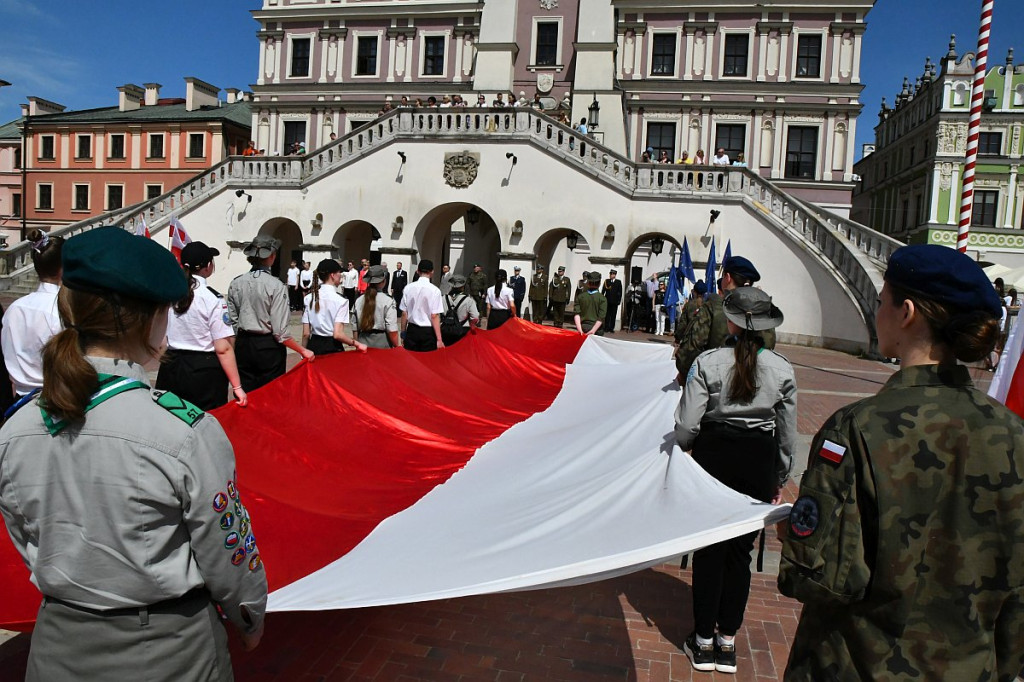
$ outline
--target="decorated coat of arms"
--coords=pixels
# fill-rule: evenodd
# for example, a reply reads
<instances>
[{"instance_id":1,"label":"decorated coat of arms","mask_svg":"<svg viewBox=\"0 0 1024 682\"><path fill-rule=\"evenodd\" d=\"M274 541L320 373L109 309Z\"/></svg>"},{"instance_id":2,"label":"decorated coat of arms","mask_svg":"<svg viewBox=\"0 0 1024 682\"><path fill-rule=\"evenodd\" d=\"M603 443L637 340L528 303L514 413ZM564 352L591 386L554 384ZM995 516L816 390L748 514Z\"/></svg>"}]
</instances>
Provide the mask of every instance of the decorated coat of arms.
<instances>
[{"instance_id":1,"label":"decorated coat of arms","mask_svg":"<svg viewBox=\"0 0 1024 682\"><path fill-rule=\"evenodd\" d=\"M537 73L537 89L544 94L550 92L554 83L554 78L552 74L548 73Z\"/></svg>"},{"instance_id":2,"label":"decorated coat of arms","mask_svg":"<svg viewBox=\"0 0 1024 682\"><path fill-rule=\"evenodd\" d=\"M540 6L545 10L550 10L554 9L558 7L558 0L540 0Z\"/></svg>"},{"instance_id":3,"label":"decorated coat of arms","mask_svg":"<svg viewBox=\"0 0 1024 682\"><path fill-rule=\"evenodd\" d=\"M478 153L472 153L468 151L445 153L443 174L446 184L456 188L464 188L470 186L477 177L480 157Z\"/></svg>"}]
</instances>

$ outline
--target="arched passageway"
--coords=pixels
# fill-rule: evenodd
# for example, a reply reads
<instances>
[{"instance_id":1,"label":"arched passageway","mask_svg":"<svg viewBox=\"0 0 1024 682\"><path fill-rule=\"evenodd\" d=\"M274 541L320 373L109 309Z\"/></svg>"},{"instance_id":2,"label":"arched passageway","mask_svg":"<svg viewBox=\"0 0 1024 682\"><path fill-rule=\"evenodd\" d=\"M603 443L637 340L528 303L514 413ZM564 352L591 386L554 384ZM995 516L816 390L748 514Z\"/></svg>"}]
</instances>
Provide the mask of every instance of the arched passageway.
<instances>
[{"instance_id":1,"label":"arched passageway","mask_svg":"<svg viewBox=\"0 0 1024 682\"><path fill-rule=\"evenodd\" d=\"M440 272L442 265L448 265L452 272L468 275L476 264L480 264L491 282L500 262L501 240L495 221L487 212L472 204L457 202L435 207L424 216L417 227L414 237L420 259L429 259L434 262L436 271Z\"/></svg>"},{"instance_id":2,"label":"arched passageway","mask_svg":"<svg viewBox=\"0 0 1024 682\"><path fill-rule=\"evenodd\" d=\"M299 263L302 259L303 254L300 248L302 241L301 230L293 220L286 218L276 218L265 222L257 234L273 237L281 241L281 246L278 252L278 257L271 269L272 274L284 280L291 259Z\"/></svg>"},{"instance_id":3,"label":"arched passageway","mask_svg":"<svg viewBox=\"0 0 1024 682\"><path fill-rule=\"evenodd\" d=\"M332 244L336 250L338 259L343 262L352 261L358 268L360 261L364 258L370 259L371 264L380 264L380 255L375 246L380 237L378 230L369 222L356 219L342 224L336 231L332 239Z\"/></svg>"}]
</instances>

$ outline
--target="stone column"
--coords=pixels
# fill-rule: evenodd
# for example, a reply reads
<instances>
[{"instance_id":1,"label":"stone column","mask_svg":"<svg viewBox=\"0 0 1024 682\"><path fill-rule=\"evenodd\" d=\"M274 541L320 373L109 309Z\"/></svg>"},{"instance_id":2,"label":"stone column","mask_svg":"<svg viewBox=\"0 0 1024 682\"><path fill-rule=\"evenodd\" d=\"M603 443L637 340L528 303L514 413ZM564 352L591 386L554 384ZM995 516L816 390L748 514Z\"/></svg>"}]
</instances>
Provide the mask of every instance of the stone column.
<instances>
[{"instance_id":1,"label":"stone column","mask_svg":"<svg viewBox=\"0 0 1024 682\"><path fill-rule=\"evenodd\" d=\"M940 197L941 170L937 162L933 168L930 191L929 195L930 199L929 223L934 224L938 223L938 213Z\"/></svg>"},{"instance_id":2,"label":"stone column","mask_svg":"<svg viewBox=\"0 0 1024 682\"><path fill-rule=\"evenodd\" d=\"M1010 167L1006 197L1006 202L1004 214L1005 216L1003 227L1010 228L1014 227L1017 182L1019 165L1011 165Z\"/></svg>"}]
</instances>

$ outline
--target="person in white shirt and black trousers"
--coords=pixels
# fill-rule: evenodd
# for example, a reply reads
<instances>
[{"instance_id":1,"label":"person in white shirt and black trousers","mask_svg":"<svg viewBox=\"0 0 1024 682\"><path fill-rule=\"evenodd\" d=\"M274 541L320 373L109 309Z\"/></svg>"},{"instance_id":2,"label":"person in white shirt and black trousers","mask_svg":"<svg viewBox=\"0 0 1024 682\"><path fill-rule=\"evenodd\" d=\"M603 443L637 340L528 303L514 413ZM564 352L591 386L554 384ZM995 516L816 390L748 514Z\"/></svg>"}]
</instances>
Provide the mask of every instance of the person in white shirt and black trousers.
<instances>
[{"instance_id":1,"label":"person in white shirt and black trousers","mask_svg":"<svg viewBox=\"0 0 1024 682\"><path fill-rule=\"evenodd\" d=\"M343 351L346 345L350 345L365 353L367 346L350 337L345 331L345 325L351 322L349 303L347 298L338 293L337 288L342 276L342 266L334 259L324 259L317 266L312 292L305 297L302 321L302 333L304 346L316 355L323 355Z\"/></svg>"},{"instance_id":2,"label":"person in white shirt and black trousers","mask_svg":"<svg viewBox=\"0 0 1024 682\"><path fill-rule=\"evenodd\" d=\"M416 280L406 287L400 307L402 313L401 324L404 335L404 346L407 350L421 352L445 348L440 327L440 317L444 311L441 290L431 283L434 266L432 260L424 259L418 264Z\"/></svg>"},{"instance_id":3,"label":"person in white shirt and black trousers","mask_svg":"<svg viewBox=\"0 0 1024 682\"><path fill-rule=\"evenodd\" d=\"M487 329L491 330L499 327L509 319L517 314L513 289L506 284L508 276L504 269L500 269L496 272L494 285L486 290L487 320Z\"/></svg>"},{"instance_id":4,"label":"person in white shirt and black trousers","mask_svg":"<svg viewBox=\"0 0 1024 682\"><path fill-rule=\"evenodd\" d=\"M189 280L189 293L168 310L167 342L168 348L157 377L156 389L169 391L205 411L227 404L229 386L233 397L241 407L247 405L247 394L242 388L234 351L235 334L229 322L227 304L221 295L207 286L206 280L215 270L214 257L220 253L202 242L191 242L182 249L179 260Z\"/></svg>"}]
</instances>

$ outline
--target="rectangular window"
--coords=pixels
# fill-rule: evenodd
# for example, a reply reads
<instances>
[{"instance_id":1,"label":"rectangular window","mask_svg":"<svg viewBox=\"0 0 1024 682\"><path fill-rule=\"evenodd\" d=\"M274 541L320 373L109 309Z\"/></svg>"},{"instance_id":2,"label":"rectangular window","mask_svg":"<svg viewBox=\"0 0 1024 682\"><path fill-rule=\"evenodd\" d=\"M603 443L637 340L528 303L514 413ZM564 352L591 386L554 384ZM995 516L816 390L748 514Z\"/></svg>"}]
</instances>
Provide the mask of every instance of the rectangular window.
<instances>
[{"instance_id":1,"label":"rectangular window","mask_svg":"<svg viewBox=\"0 0 1024 682\"><path fill-rule=\"evenodd\" d=\"M160 133L149 135L149 152L148 157L152 159L164 159L164 135Z\"/></svg>"},{"instance_id":2,"label":"rectangular window","mask_svg":"<svg viewBox=\"0 0 1024 682\"><path fill-rule=\"evenodd\" d=\"M154 199L162 195L163 193L162 185L156 184L157 185L147 184L146 187L146 200Z\"/></svg>"},{"instance_id":3,"label":"rectangular window","mask_svg":"<svg viewBox=\"0 0 1024 682\"><path fill-rule=\"evenodd\" d=\"M12 217L21 217L22 213L22 196L19 192L18 194L12 194Z\"/></svg>"},{"instance_id":4,"label":"rectangular window","mask_svg":"<svg viewBox=\"0 0 1024 682\"><path fill-rule=\"evenodd\" d=\"M749 36L745 34L726 34L725 41L723 76L746 77L748 73Z\"/></svg>"},{"instance_id":5,"label":"rectangular window","mask_svg":"<svg viewBox=\"0 0 1024 682\"><path fill-rule=\"evenodd\" d=\"M1002 148L1002 132L980 132L979 141L978 153L982 155L990 155L997 156L1001 154Z\"/></svg>"},{"instance_id":6,"label":"rectangular window","mask_svg":"<svg viewBox=\"0 0 1024 682\"><path fill-rule=\"evenodd\" d=\"M998 190L975 190L973 199L972 222L972 226L995 227L999 194Z\"/></svg>"},{"instance_id":7,"label":"rectangular window","mask_svg":"<svg viewBox=\"0 0 1024 682\"><path fill-rule=\"evenodd\" d=\"M188 157L190 158L197 159L205 157L205 133L189 133L189 140Z\"/></svg>"},{"instance_id":8,"label":"rectangular window","mask_svg":"<svg viewBox=\"0 0 1024 682\"><path fill-rule=\"evenodd\" d=\"M813 78L820 78L822 39L822 35L800 35L798 39L796 70L796 77Z\"/></svg>"},{"instance_id":9,"label":"rectangular window","mask_svg":"<svg viewBox=\"0 0 1024 682\"><path fill-rule=\"evenodd\" d=\"M51 184L39 184L37 187L37 209L42 210L53 210L53 190Z\"/></svg>"},{"instance_id":10,"label":"rectangular window","mask_svg":"<svg viewBox=\"0 0 1024 682\"><path fill-rule=\"evenodd\" d=\"M125 159L125 138L123 134L110 134L110 147L108 157L110 159Z\"/></svg>"},{"instance_id":11,"label":"rectangular window","mask_svg":"<svg viewBox=\"0 0 1024 682\"><path fill-rule=\"evenodd\" d=\"M76 159L90 159L92 156L92 135L77 135Z\"/></svg>"},{"instance_id":12,"label":"rectangular window","mask_svg":"<svg viewBox=\"0 0 1024 682\"><path fill-rule=\"evenodd\" d=\"M815 175L818 138L819 131L817 127L809 127L793 126L789 128L786 157L785 178L814 179Z\"/></svg>"},{"instance_id":13,"label":"rectangular window","mask_svg":"<svg viewBox=\"0 0 1024 682\"><path fill-rule=\"evenodd\" d=\"M377 67L377 60L378 38L375 36L363 36L358 38L357 43L356 75L376 75Z\"/></svg>"},{"instance_id":14,"label":"rectangular window","mask_svg":"<svg viewBox=\"0 0 1024 682\"><path fill-rule=\"evenodd\" d=\"M655 33L652 37L652 52L651 75L666 76L675 76L676 66L676 35L672 33Z\"/></svg>"},{"instance_id":15,"label":"rectangular window","mask_svg":"<svg viewBox=\"0 0 1024 682\"><path fill-rule=\"evenodd\" d=\"M73 206L74 210L89 210L89 184L75 184L74 189Z\"/></svg>"},{"instance_id":16,"label":"rectangular window","mask_svg":"<svg viewBox=\"0 0 1024 682\"><path fill-rule=\"evenodd\" d=\"M538 22L536 25L536 40L535 51L536 65L541 66L553 66L557 65L559 28L558 22Z\"/></svg>"},{"instance_id":17,"label":"rectangular window","mask_svg":"<svg viewBox=\"0 0 1024 682\"><path fill-rule=\"evenodd\" d=\"M50 135L45 135L40 137L40 151L39 158L42 160L53 160L55 157L55 145L54 136Z\"/></svg>"},{"instance_id":18,"label":"rectangular window","mask_svg":"<svg viewBox=\"0 0 1024 682\"><path fill-rule=\"evenodd\" d=\"M354 132L363 128L364 128L372 123L372 120L365 120L349 119L350 131Z\"/></svg>"},{"instance_id":19,"label":"rectangular window","mask_svg":"<svg viewBox=\"0 0 1024 682\"><path fill-rule=\"evenodd\" d=\"M306 123L302 121L286 121L284 124L285 150L284 154L289 154L293 144L297 142L304 144L306 135Z\"/></svg>"},{"instance_id":20,"label":"rectangular window","mask_svg":"<svg viewBox=\"0 0 1024 682\"><path fill-rule=\"evenodd\" d=\"M736 161L739 155L744 153L745 149L746 130L746 126L742 124L718 124L717 129L715 151L717 154L717 149L722 148L728 156L731 162Z\"/></svg>"},{"instance_id":21,"label":"rectangular window","mask_svg":"<svg viewBox=\"0 0 1024 682\"><path fill-rule=\"evenodd\" d=\"M424 56L423 75L435 75L440 76L444 74L445 36L426 36L424 39Z\"/></svg>"},{"instance_id":22,"label":"rectangular window","mask_svg":"<svg viewBox=\"0 0 1024 682\"><path fill-rule=\"evenodd\" d=\"M122 185L109 185L107 188L107 205L106 210L116 210L123 207L123 195L124 189Z\"/></svg>"},{"instance_id":23,"label":"rectangular window","mask_svg":"<svg viewBox=\"0 0 1024 682\"><path fill-rule=\"evenodd\" d=\"M674 145L676 134L676 123L647 123L647 147L653 147L652 161L656 161L661 156L661 152L665 150L670 161L675 159Z\"/></svg>"},{"instance_id":24,"label":"rectangular window","mask_svg":"<svg viewBox=\"0 0 1024 682\"><path fill-rule=\"evenodd\" d=\"M294 77L308 77L310 74L310 50L311 40L308 38L296 38L291 41L292 54L291 55L291 66L289 76Z\"/></svg>"}]
</instances>

